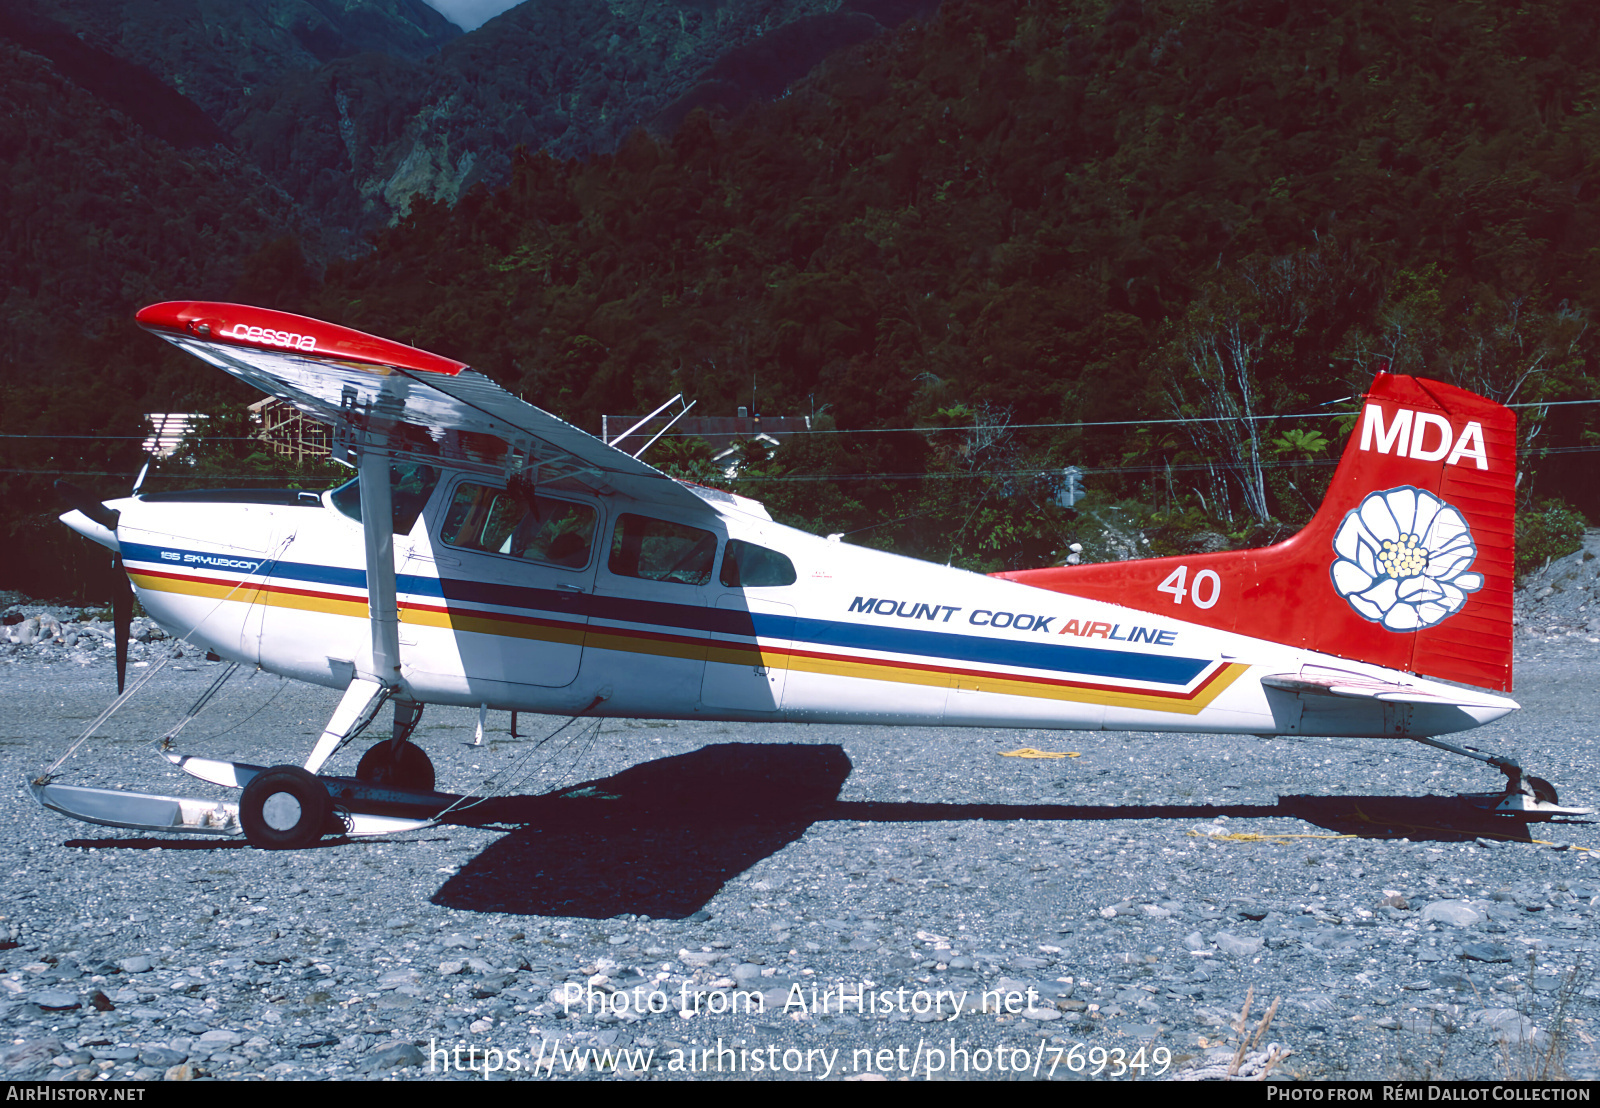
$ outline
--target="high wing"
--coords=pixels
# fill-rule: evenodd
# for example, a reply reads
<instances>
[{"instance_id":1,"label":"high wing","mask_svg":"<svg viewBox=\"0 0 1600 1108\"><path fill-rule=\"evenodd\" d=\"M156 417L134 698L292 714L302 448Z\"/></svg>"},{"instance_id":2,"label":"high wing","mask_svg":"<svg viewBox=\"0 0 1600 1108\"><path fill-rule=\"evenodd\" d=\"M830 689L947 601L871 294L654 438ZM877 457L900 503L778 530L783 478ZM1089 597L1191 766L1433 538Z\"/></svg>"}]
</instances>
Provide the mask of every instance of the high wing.
<instances>
[{"instance_id":1,"label":"high wing","mask_svg":"<svg viewBox=\"0 0 1600 1108\"><path fill-rule=\"evenodd\" d=\"M456 464L497 466L526 473L542 485L568 479L597 492L619 492L641 501L705 510L704 498L667 475L513 395L463 363L348 328L292 314L231 303L179 301L146 306L136 317L140 326L205 361L337 428L347 419L373 417L418 429L408 439L409 452Z\"/></svg>"}]
</instances>

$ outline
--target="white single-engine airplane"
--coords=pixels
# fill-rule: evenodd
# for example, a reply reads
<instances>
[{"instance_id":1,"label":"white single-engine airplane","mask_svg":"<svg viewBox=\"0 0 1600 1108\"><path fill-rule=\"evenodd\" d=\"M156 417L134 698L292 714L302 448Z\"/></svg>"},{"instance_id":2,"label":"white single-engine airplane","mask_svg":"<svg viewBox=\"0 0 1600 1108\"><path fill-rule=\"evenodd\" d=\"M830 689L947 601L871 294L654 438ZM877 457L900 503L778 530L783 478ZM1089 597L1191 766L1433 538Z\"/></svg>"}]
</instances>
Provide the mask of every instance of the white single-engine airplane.
<instances>
[{"instance_id":1,"label":"white single-engine airplane","mask_svg":"<svg viewBox=\"0 0 1600 1108\"><path fill-rule=\"evenodd\" d=\"M242 834L257 847L302 848L331 830L360 835L422 825L384 804L432 795L433 767L408 737L423 703L578 716L1305 735L1409 739L1481 760L1506 773L1507 788L1478 802L1525 819L1589 811L1560 807L1553 789L1509 760L1437 740L1516 710L1513 700L1416 676L1510 689L1515 418L1503 407L1444 383L1378 375L1318 515L1297 537L1267 549L983 576L819 538L775 523L756 501L680 482L515 397L461 363L321 321L230 303L168 302L138 313L145 329L335 427L337 451L354 457L358 477L329 493L233 491L138 494L101 505L81 493L62 521L117 553L146 611L168 631L235 662L346 691L304 766L255 767L169 753L195 776L243 789L238 806L60 785L43 776L30 783L41 804L91 822L152 830ZM317 775L386 702L394 705L395 729L363 756L354 778Z\"/></svg>"}]
</instances>

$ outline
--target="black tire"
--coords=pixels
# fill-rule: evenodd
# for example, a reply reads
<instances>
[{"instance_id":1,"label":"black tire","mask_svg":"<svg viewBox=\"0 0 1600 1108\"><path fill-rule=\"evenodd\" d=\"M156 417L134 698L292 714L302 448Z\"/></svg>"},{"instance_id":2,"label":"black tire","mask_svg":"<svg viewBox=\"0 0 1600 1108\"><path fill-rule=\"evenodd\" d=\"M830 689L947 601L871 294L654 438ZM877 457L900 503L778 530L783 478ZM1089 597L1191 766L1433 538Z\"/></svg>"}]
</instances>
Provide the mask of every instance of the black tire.
<instances>
[{"instance_id":1,"label":"black tire","mask_svg":"<svg viewBox=\"0 0 1600 1108\"><path fill-rule=\"evenodd\" d=\"M316 843L327 829L332 811L332 800L320 780L301 767L285 765L268 769L254 777L244 788L240 804L240 821L249 842L260 849L299 849Z\"/></svg>"},{"instance_id":2,"label":"black tire","mask_svg":"<svg viewBox=\"0 0 1600 1108\"><path fill-rule=\"evenodd\" d=\"M409 790L427 792L433 791L436 780L434 767L425 752L411 742L402 742L397 752L392 752L393 740L383 740L365 752L358 765L356 772L357 779L371 784Z\"/></svg>"},{"instance_id":3,"label":"black tire","mask_svg":"<svg viewBox=\"0 0 1600 1108\"><path fill-rule=\"evenodd\" d=\"M1545 779L1531 776L1526 778L1526 782L1531 789L1536 800L1544 803L1559 804L1559 799L1555 787Z\"/></svg>"}]
</instances>

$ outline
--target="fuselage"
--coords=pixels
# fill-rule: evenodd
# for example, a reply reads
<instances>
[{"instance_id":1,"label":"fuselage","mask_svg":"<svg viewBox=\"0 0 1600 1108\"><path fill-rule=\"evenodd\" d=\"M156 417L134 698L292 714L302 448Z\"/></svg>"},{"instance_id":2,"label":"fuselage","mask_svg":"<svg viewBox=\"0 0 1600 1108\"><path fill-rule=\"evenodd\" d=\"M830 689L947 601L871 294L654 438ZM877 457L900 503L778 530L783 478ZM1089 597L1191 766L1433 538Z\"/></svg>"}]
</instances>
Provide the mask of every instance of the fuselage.
<instances>
[{"instance_id":1,"label":"fuselage","mask_svg":"<svg viewBox=\"0 0 1600 1108\"><path fill-rule=\"evenodd\" d=\"M704 490L698 513L554 486L517 498L491 477L449 470L396 495L395 565L399 598L401 673L406 693L417 701L547 713L666 718L1403 737L1473 728L1517 707L1510 699L1474 693L1469 703L1397 706L1374 700L1303 697L1261 683L1265 675L1330 672L1459 694L1458 690L1374 666L816 537L775 523L753 502ZM145 610L169 631L224 656L288 677L340 688L371 667L360 502L347 491L238 499L147 496L111 502L121 517L114 540ZM63 519L99 542L113 537L73 513Z\"/></svg>"}]
</instances>

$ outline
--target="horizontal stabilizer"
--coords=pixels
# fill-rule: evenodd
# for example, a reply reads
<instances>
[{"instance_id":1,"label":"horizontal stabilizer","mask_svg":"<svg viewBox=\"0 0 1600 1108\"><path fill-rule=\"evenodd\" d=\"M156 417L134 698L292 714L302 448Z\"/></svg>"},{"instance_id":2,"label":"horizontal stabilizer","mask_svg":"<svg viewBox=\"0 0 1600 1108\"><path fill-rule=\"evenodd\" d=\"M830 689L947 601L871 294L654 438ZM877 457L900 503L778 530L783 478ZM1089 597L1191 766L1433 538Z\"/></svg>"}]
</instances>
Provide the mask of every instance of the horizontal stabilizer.
<instances>
[{"instance_id":1,"label":"horizontal stabilizer","mask_svg":"<svg viewBox=\"0 0 1600 1108\"><path fill-rule=\"evenodd\" d=\"M1505 698L1442 686L1421 687L1385 681L1363 675L1333 671L1304 671L1300 673L1268 675L1261 678L1263 686L1299 694L1323 695L1384 701L1389 703L1514 710L1518 705Z\"/></svg>"}]
</instances>

